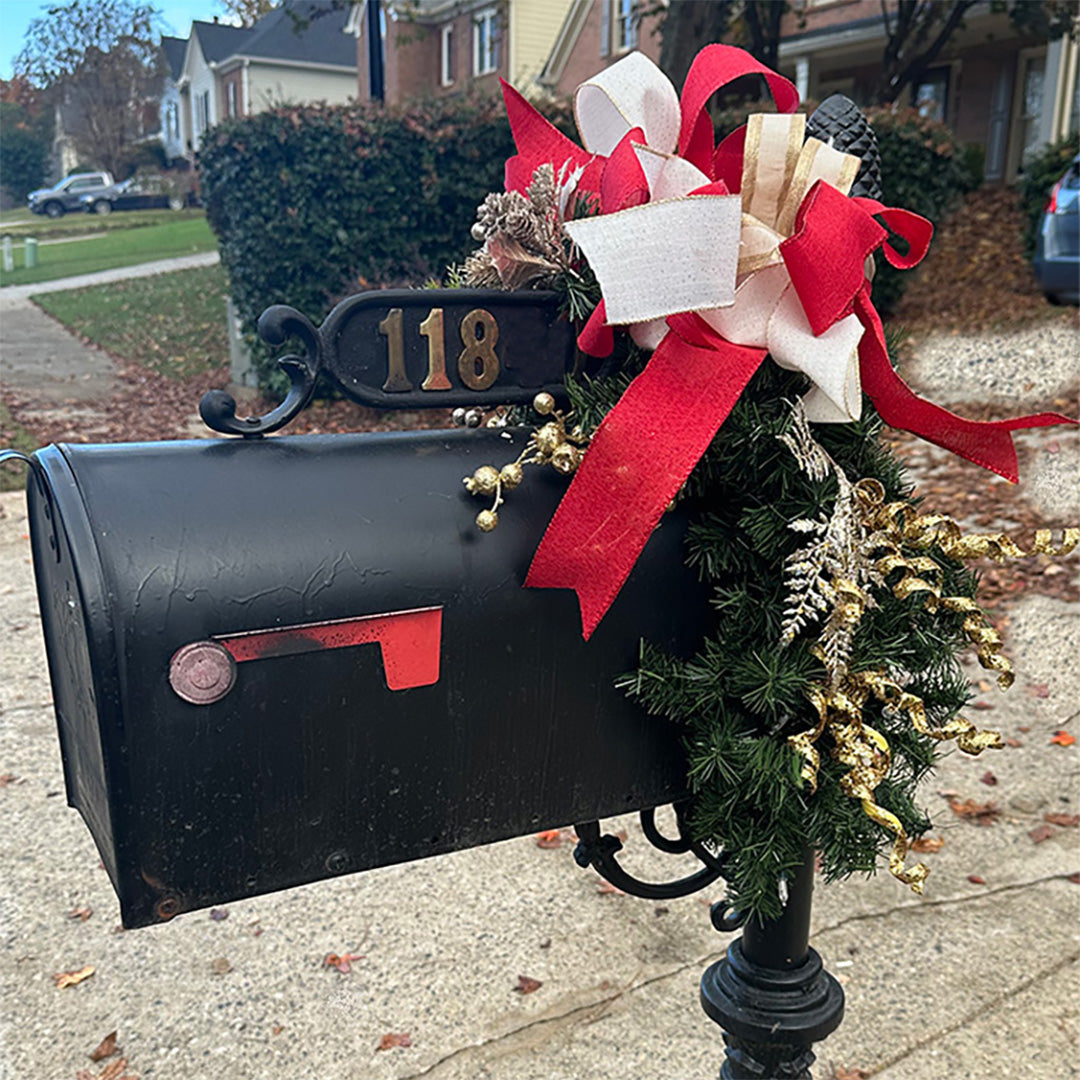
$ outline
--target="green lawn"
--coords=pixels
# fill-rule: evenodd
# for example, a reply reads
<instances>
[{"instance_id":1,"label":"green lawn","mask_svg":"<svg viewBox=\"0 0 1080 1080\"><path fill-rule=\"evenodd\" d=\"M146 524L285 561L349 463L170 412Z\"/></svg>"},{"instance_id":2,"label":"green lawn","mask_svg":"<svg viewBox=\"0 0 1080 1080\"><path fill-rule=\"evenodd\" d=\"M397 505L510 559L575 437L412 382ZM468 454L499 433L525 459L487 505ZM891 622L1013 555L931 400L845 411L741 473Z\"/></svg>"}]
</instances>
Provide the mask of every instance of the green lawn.
<instances>
[{"instance_id":1,"label":"green lawn","mask_svg":"<svg viewBox=\"0 0 1080 1080\"><path fill-rule=\"evenodd\" d=\"M173 213L164 210L162 222L138 227L111 229L100 236L39 245L37 266L29 270L23 267L23 251L16 251L14 272L6 274L0 270L0 285L37 283L64 277L215 249L216 241L202 213L193 211ZM93 223L92 215L82 215ZM117 215L109 215L106 221Z\"/></svg>"},{"instance_id":2,"label":"green lawn","mask_svg":"<svg viewBox=\"0 0 1080 1080\"><path fill-rule=\"evenodd\" d=\"M227 294L226 278L220 265L163 274L68 291L43 294L34 301L69 329L118 357L135 362L168 377L187 378L228 362L225 303Z\"/></svg>"},{"instance_id":3,"label":"green lawn","mask_svg":"<svg viewBox=\"0 0 1080 1080\"><path fill-rule=\"evenodd\" d=\"M183 218L204 217L204 210L193 208L178 212L167 210L118 211L105 216L83 212L71 212L58 219L51 219L44 215L35 215L26 208L0 212L0 235L10 235L18 246L23 237L31 236L41 240L68 237L163 224Z\"/></svg>"}]
</instances>

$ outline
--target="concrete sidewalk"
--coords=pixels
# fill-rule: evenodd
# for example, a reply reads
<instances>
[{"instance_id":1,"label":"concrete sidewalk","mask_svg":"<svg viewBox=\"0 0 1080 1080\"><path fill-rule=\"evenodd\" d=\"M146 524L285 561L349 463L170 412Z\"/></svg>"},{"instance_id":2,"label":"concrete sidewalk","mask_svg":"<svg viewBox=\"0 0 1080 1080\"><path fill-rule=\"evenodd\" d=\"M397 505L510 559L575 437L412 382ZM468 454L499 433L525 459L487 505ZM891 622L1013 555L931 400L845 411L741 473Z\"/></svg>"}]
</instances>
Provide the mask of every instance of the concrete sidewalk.
<instances>
[{"instance_id":1,"label":"concrete sidewalk","mask_svg":"<svg viewBox=\"0 0 1080 1080\"><path fill-rule=\"evenodd\" d=\"M7 302L28 300L32 296L102 284L156 274L214 265L220 261L219 253L215 251L159 260L27 285L11 285L0 288L0 312L4 311Z\"/></svg>"},{"instance_id":2,"label":"concrete sidewalk","mask_svg":"<svg viewBox=\"0 0 1080 1080\"><path fill-rule=\"evenodd\" d=\"M0 1079L73 1080L103 1036L115 1028L132 1072L145 1080L261 1080L313 1076L326 1080L704 1080L718 1074L723 1040L697 1006L697 980L731 940L712 931L703 897L657 904L599 891L598 878L575 867L568 846L542 851L530 837L230 904L223 920L195 911L161 927L121 933L116 902L86 828L66 801L20 493L0 495L0 862ZM923 793L945 847L926 859L932 870L924 898L917 897L887 875L817 889L812 941L847 992L848 1012L841 1029L818 1047L817 1080L843 1065L888 1080L1056 1080L1080 1076L1080 883L1080 829L1057 826L1038 844L1030 836L1048 813L1080 813L1080 747L1049 743L1058 728L1080 736L1080 606L1032 596L1013 607L1008 648L1019 675L1010 693L979 692L991 708L970 715L1020 745L976 759L952 752ZM1040 330L994 346L991 379L1026 388L1031 397L1075 392L1076 334ZM1046 433L1025 433L1025 486L1054 521L1080 521L1080 434L1057 428L1050 453ZM26 324L25 359L4 368L32 379L49 369L56 382L100 386L97 375L73 354L36 376L59 338L34 355L35 327ZM609 822L628 831L626 862L643 877L678 877L688 868L649 849L635 820ZM951 386L929 372L939 402L977 400L986 366L977 354ZM1002 808L999 821L983 829L952 815L939 789ZM58 991L51 975L90 964L96 973L78 986ZM327 952L363 954L347 975L322 966ZM383 1034L409 1032L412 1046L379 1052ZM11 340L6 290L0 295L5 357ZM533 994L515 994L519 974L543 983ZM1032 366L1027 352L1035 347L1047 362ZM86 922L68 915L76 908L93 909ZM1075 576L1080 559L1061 564Z\"/></svg>"},{"instance_id":3,"label":"concrete sidewalk","mask_svg":"<svg viewBox=\"0 0 1080 1080\"><path fill-rule=\"evenodd\" d=\"M71 1080L104 1034L116 1029L132 1070L142 1078L252 1080L286 1077L461 1080L576 1080L713 1078L723 1057L720 1036L696 1005L697 980L730 940L711 931L703 897L657 904L600 892L598 879L573 865L569 846L543 851L529 838L326 882L229 905L224 921L197 911L155 928L119 933L117 906L86 829L65 801L20 494L0 495L0 615L6 646L0 655L0 773L16 776L0 788L0 858L5 870L0 902L0 1076ZM817 889L812 940L849 996L846 1022L819 1050L818 1080L834 1066L860 1067L885 1080L1047 1080L1079 1076L1080 886L1067 878L1079 869L1076 829L1058 828L1041 844L1028 838L1046 811L1077 812L1077 750L1049 744L1051 732L1080 724L1080 610L1060 602L1032 597L1016 607L1011 636L1019 683L976 717L1023 745L979 759L950 755L924 796L946 841L921 900L888 876ZM679 862L649 850L634 820L626 820L628 861L644 876L678 876ZM937 789L1000 805L1005 814L983 829L954 818ZM92 964L97 973L77 987L57 991L50 976ZM321 966L327 952L363 954L348 975ZM382 1035L409 1032L412 1047L376 1052ZM522 973L544 983L530 996L513 992ZM75 907L94 910L86 922L68 917ZM998 777L992 789L979 782L988 768Z\"/></svg>"}]
</instances>

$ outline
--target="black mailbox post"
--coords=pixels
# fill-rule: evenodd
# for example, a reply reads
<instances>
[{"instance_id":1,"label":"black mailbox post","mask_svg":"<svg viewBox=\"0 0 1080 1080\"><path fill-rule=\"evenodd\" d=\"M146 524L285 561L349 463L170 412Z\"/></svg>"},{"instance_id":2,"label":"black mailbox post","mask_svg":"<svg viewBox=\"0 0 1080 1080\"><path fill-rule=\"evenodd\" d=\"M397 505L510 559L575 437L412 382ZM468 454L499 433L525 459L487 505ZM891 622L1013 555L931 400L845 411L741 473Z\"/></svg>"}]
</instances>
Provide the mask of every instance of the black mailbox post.
<instances>
[{"instance_id":1,"label":"black mailbox post","mask_svg":"<svg viewBox=\"0 0 1080 1080\"><path fill-rule=\"evenodd\" d=\"M537 391L558 391L575 355L571 328L558 320L554 296L459 291L369 294L344 300L318 330L290 308L270 308L259 327L268 340L301 339L306 355L285 360L292 390L267 418L239 419L227 394L208 394L200 410L212 428L244 438L153 444L49 447L34 454L28 488L33 551L69 801L86 819L120 900L124 926L139 927L213 904L572 823L581 839L575 857L629 893L656 898L685 895L720 878L724 859L691 842L684 827L685 764L676 729L647 715L614 688L614 677L635 667L641 637L684 655L702 638L708 599L681 557L685 522L677 511L665 516L605 621L587 644L577 635L576 602L570 592L522 589L529 561L566 485L560 477L537 469L494 535L475 529L476 506L460 482L480 465L514 459L529 437L526 429L500 428L397 434L262 438L305 407L321 370L353 398L384 406L529 401ZM813 862L809 854L780 921L752 925L702 981L702 1005L729 1041L723 1077L809 1077L810 1046L841 1022L843 994L807 944ZM703 864L697 874L666 884L639 882L620 868L618 838L601 834L600 817L640 810L647 837L665 852L693 852ZM673 801L678 809L679 837L660 835L652 810ZM730 932L744 920L718 903L713 924Z\"/></svg>"}]
</instances>

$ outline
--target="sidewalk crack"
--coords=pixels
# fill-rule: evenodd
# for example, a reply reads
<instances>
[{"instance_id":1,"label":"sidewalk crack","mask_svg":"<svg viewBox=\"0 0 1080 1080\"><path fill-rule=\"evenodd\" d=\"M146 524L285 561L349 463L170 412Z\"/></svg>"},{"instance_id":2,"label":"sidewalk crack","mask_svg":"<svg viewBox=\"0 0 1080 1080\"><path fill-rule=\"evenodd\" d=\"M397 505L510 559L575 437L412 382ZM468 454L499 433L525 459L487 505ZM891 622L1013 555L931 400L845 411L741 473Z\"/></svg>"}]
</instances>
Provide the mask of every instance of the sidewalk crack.
<instances>
[{"instance_id":1,"label":"sidewalk crack","mask_svg":"<svg viewBox=\"0 0 1080 1080\"><path fill-rule=\"evenodd\" d=\"M868 1079L876 1076L907 1058L916 1052L930 1046L976 1020L998 1009L1009 1001L1067 966L1080 960L1080 950L1066 956L1044 969L1035 973L1017 985L1002 992L993 998L975 1007L965 1015L948 1026L921 1039L910 1046L905 1048L886 1061L872 1066L866 1073Z\"/></svg>"},{"instance_id":2,"label":"sidewalk crack","mask_svg":"<svg viewBox=\"0 0 1080 1080\"><path fill-rule=\"evenodd\" d=\"M1061 872L1023 881L985 889L969 896L957 896L911 903L905 903L881 910L860 913L846 917L834 923L813 928L811 936L813 940L824 934L830 933L854 923L885 917L904 912L918 912L931 908L944 907L972 903L992 896L1015 891L1021 891L1034 886L1054 881L1070 879L1072 872Z\"/></svg>"}]
</instances>

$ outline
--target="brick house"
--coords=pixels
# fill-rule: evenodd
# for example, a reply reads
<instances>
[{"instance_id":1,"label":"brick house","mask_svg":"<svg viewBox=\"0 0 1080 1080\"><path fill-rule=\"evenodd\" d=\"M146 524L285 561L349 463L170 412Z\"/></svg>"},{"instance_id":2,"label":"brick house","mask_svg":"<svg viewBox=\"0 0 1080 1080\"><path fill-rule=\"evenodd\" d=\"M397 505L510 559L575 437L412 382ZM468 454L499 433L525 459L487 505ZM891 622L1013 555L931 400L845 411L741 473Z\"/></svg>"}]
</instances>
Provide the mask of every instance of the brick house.
<instances>
[{"instance_id":1,"label":"brick house","mask_svg":"<svg viewBox=\"0 0 1080 1080\"><path fill-rule=\"evenodd\" d=\"M969 11L964 22L919 84L905 91L900 103L918 107L924 114L948 123L960 141L983 149L987 183L1014 182L1028 153L1077 129L1080 124L1080 101L1077 81L1078 45L1066 38L1050 42L1022 38L1005 13L992 10L990 3L981 3ZM795 82L801 95L818 101L839 90L863 105L869 102L880 68L886 33L879 0L803 0L798 11L786 15L779 52L781 71Z\"/></svg>"},{"instance_id":2,"label":"brick house","mask_svg":"<svg viewBox=\"0 0 1080 1080\"><path fill-rule=\"evenodd\" d=\"M920 85L905 92L901 104L915 104L926 114L945 121L962 141L983 148L987 182L1013 182L1027 153L1080 127L1077 42L1065 38L1051 42L1022 38L1005 13L984 2L973 8ZM861 104L870 104L886 40L880 0L795 0L784 20L778 68L797 85L803 99L821 100L839 90ZM576 86L635 47L656 61L661 47L656 18L635 19L641 0L572 0L537 83L559 96L571 94Z\"/></svg>"},{"instance_id":3,"label":"brick house","mask_svg":"<svg viewBox=\"0 0 1080 1080\"><path fill-rule=\"evenodd\" d=\"M419 98L452 96L466 91L497 92L500 75L522 89L535 88L573 0L382 0L381 13L384 63L385 101L396 104ZM347 29L356 35L359 97L370 98L370 77L368 68L367 3L379 0L365 0L354 5Z\"/></svg>"}]
</instances>

